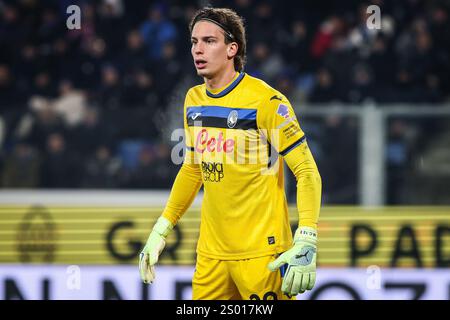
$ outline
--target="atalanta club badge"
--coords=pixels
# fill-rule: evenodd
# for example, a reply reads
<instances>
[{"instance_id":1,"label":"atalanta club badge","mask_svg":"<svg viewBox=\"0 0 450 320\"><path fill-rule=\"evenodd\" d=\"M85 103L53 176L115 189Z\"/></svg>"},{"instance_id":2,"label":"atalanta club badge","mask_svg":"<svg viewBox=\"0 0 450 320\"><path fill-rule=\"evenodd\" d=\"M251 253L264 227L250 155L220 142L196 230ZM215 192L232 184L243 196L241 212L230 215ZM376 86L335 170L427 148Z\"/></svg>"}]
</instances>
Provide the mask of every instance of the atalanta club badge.
<instances>
[{"instance_id":1,"label":"atalanta club badge","mask_svg":"<svg viewBox=\"0 0 450 320\"><path fill-rule=\"evenodd\" d=\"M238 112L235 110L234 110L230 112L227 120L227 124L229 128L231 128L235 127L236 124L238 119Z\"/></svg>"}]
</instances>

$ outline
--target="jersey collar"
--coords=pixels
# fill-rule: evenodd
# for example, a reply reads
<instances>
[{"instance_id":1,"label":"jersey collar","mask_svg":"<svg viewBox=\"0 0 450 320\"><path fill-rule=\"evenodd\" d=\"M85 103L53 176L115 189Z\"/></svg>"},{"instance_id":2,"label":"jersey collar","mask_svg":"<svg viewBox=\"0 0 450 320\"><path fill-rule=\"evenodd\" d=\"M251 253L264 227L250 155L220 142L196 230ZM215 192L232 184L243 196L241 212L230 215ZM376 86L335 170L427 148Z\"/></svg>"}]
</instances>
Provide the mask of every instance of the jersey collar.
<instances>
[{"instance_id":1,"label":"jersey collar","mask_svg":"<svg viewBox=\"0 0 450 320\"><path fill-rule=\"evenodd\" d=\"M245 74L246 73L242 72L240 73L236 73L237 76L235 76L231 83L230 83L224 87L214 90L206 89L206 93L208 97L215 98L219 98L224 96L230 92L238 85L245 75Z\"/></svg>"}]
</instances>

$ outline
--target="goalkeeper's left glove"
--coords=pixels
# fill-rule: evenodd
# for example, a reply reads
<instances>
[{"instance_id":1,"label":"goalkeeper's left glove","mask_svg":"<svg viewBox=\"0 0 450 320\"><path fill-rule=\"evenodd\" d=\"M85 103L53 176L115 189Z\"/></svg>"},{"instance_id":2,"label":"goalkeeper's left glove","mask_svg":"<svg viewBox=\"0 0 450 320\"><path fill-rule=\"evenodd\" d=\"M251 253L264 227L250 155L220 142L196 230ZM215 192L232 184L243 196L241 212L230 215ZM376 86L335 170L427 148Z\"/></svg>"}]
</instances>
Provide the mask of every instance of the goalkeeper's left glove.
<instances>
[{"instance_id":1,"label":"goalkeeper's left glove","mask_svg":"<svg viewBox=\"0 0 450 320\"><path fill-rule=\"evenodd\" d=\"M303 293L307 290L311 290L315 284L316 276L316 254L317 232L315 229L308 227L299 227L296 231L294 237L294 244L292 248L282 254L274 261L269 264L268 267L271 271L275 271L286 263L288 265L282 284L282 292L293 297L299 293Z\"/></svg>"}]
</instances>

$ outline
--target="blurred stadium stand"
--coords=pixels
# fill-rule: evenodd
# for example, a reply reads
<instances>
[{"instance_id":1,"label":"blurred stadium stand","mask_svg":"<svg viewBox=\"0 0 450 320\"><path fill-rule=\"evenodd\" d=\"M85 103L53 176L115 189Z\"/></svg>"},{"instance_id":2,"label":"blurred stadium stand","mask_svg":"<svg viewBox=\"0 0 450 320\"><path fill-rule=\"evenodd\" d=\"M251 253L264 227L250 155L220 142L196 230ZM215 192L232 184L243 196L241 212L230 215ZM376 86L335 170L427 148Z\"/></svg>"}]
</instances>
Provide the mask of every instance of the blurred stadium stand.
<instances>
[{"instance_id":1,"label":"blurred stadium stand","mask_svg":"<svg viewBox=\"0 0 450 320\"><path fill-rule=\"evenodd\" d=\"M0 0L0 202L0 299L190 299L200 218L201 192L169 237L157 268L157 280L149 287L139 280L137 258L152 224L160 214L179 166L170 159L179 142L171 140L175 129L182 128L182 108L187 89L202 82L195 72L190 53L188 23L197 9L208 4L233 8L246 19L248 45L246 72L261 78L285 94L291 100L315 157L323 180L323 207L321 211L317 284L298 299L450 299L450 147L450 0L355 1L277 0L186 1L112 0ZM286 186L291 227L297 224L295 177L287 170ZM366 8L373 3L381 8L381 30L368 30ZM81 8L81 30L67 30L67 7L75 4Z\"/></svg>"},{"instance_id":2,"label":"blurred stadium stand","mask_svg":"<svg viewBox=\"0 0 450 320\"><path fill-rule=\"evenodd\" d=\"M181 126L182 104L187 88L202 81L196 74L191 60L189 35L187 25L196 9L206 4L202 1L128 1L121 0L73 1L0 1L0 168L2 188L75 188L166 189L170 187L178 168L170 161L170 151L175 142L170 140L170 131ZM383 177L375 180L379 196L375 204L450 204L448 186L450 182L450 115L448 111L450 92L450 30L448 1L327 1L325 6L315 1L270 1L236 0L232 1L209 1L211 5L232 7L245 18L248 37L248 62L245 72L262 78L285 94L291 101L307 134L324 182L324 202L328 204L366 204L364 198L371 190L362 191L373 169ZM372 166L365 161L374 160L363 153L368 148L364 135L379 134L373 131L364 131L366 106L375 106L382 118L378 128L383 130L375 142L382 150ZM381 6L382 30L366 29L366 7L372 3ZM65 22L68 16L66 9L71 3L81 6L81 30L67 30ZM289 180L289 200L294 201L292 175ZM421 109L411 118L409 110ZM405 112L386 114L399 108Z\"/></svg>"}]
</instances>

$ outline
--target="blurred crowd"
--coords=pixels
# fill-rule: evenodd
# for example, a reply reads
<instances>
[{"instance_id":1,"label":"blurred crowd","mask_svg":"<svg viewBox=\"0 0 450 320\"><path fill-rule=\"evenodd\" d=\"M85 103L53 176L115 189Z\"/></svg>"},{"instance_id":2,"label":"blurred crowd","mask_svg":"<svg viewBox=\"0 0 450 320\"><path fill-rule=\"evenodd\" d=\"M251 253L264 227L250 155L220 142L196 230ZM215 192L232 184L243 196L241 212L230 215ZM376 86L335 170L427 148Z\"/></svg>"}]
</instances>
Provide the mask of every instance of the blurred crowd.
<instances>
[{"instance_id":1,"label":"blurred crowd","mask_svg":"<svg viewBox=\"0 0 450 320\"><path fill-rule=\"evenodd\" d=\"M170 145L161 133L172 116L167 107L175 96L182 96L186 93L177 89L181 81L200 83L191 61L188 23L197 9L207 4L232 8L245 18L248 42L246 72L263 79L297 103L327 105L337 103L356 105L375 103L382 105L398 103L437 105L450 100L450 30L448 1L407 0L403 1L282 1L263 0L205 1L45 0L0 0L0 101L1 187L34 188L169 188L178 169L170 160ZM354 165L341 157L340 146L321 140L315 141L325 153L337 149L333 158L326 154L317 157L328 182L333 180L334 168L345 168ZM325 132L355 133L355 123L332 117L321 124ZM81 8L81 29L69 30L66 25L68 7L74 3ZM366 9L371 3L381 7L381 29L368 29ZM354 202L357 191L335 202ZM345 140L350 152L356 152L356 141ZM338 183L346 183L340 178L335 188L344 191ZM357 177L347 177L351 183L356 184Z\"/></svg>"}]
</instances>

